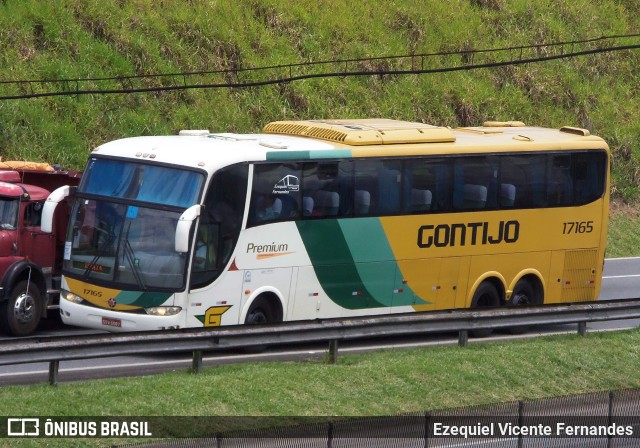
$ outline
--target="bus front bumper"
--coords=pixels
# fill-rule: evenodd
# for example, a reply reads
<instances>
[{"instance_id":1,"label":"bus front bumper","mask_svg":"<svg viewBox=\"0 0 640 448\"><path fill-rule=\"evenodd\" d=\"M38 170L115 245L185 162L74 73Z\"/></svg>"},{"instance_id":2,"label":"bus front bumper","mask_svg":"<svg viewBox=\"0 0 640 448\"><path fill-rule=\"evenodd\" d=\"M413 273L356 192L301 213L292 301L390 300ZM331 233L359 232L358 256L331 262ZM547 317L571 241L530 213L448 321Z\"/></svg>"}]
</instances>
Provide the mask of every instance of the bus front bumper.
<instances>
[{"instance_id":1,"label":"bus front bumper","mask_svg":"<svg viewBox=\"0 0 640 448\"><path fill-rule=\"evenodd\" d=\"M154 316L139 314L132 314L91 307L75 303L65 300L60 300L60 310L61 318L64 324L68 325L114 332L145 331L177 329L182 327L184 310L175 315L169 316Z\"/></svg>"}]
</instances>

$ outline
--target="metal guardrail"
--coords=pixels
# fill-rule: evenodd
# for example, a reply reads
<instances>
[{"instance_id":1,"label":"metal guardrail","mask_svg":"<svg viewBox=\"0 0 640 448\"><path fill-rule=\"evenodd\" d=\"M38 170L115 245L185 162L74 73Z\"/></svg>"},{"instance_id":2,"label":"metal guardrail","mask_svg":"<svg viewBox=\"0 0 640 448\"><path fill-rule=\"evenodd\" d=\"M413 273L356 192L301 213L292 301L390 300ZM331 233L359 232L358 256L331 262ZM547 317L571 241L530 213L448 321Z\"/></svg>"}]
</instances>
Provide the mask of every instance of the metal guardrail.
<instances>
[{"instance_id":1,"label":"metal guardrail","mask_svg":"<svg viewBox=\"0 0 640 448\"><path fill-rule=\"evenodd\" d=\"M549 324L578 324L578 333L586 336L586 323L591 322L640 318L640 299L557 305L548 305L540 307L504 307L493 309L455 310L318 321L303 321L261 326L239 326L210 329L194 329L74 336L64 336L3 341L0 347L0 365L11 365L27 363L49 362L49 384L57 384L59 363L63 361L132 355L142 355L193 352L193 371L198 372L202 366L202 352L300 343L329 342L330 361L336 363L338 351L338 341L377 337L449 332L459 332L459 345L467 345L469 331Z\"/></svg>"}]
</instances>

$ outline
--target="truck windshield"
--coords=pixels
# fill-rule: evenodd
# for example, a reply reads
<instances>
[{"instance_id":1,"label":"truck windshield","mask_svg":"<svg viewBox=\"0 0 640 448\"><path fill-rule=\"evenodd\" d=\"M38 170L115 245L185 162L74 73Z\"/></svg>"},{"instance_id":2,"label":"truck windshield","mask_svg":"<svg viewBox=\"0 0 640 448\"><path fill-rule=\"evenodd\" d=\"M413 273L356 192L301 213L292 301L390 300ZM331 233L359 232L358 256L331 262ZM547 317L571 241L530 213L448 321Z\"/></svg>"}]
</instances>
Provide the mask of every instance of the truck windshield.
<instances>
[{"instance_id":1,"label":"truck windshield","mask_svg":"<svg viewBox=\"0 0 640 448\"><path fill-rule=\"evenodd\" d=\"M89 162L72 211L67 237L64 265L65 274L79 279L100 281L130 290L181 290L184 286L187 256L175 251L175 233L178 220L184 210L197 202L204 176L197 172L164 167L104 159L94 159Z\"/></svg>"},{"instance_id":2,"label":"truck windshield","mask_svg":"<svg viewBox=\"0 0 640 448\"><path fill-rule=\"evenodd\" d=\"M19 208L19 200L15 198L0 197L0 230L15 230L17 225L18 212Z\"/></svg>"}]
</instances>

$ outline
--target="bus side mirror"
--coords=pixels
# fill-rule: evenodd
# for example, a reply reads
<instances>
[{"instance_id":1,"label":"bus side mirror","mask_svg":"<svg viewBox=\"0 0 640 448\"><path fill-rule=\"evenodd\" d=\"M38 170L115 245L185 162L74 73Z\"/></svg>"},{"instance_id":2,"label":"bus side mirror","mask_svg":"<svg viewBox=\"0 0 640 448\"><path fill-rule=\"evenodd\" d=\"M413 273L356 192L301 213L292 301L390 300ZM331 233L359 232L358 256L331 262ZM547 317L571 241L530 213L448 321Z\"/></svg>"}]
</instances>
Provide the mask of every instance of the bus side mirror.
<instances>
[{"instance_id":1,"label":"bus side mirror","mask_svg":"<svg viewBox=\"0 0 640 448\"><path fill-rule=\"evenodd\" d=\"M43 207L41 218L41 231L47 233L51 233L53 228L53 218L57 205L71 194L72 187L68 186L62 186L52 192L48 197Z\"/></svg>"},{"instance_id":2,"label":"bus side mirror","mask_svg":"<svg viewBox=\"0 0 640 448\"><path fill-rule=\"evenodd\" d=\"M189 248L191 229L194 222L200 215L201 209L200 205L196 204L184 211L180 217L177 224L175 238L175 251L179 253L188 253Z\"/></svg>"}]
</instances>

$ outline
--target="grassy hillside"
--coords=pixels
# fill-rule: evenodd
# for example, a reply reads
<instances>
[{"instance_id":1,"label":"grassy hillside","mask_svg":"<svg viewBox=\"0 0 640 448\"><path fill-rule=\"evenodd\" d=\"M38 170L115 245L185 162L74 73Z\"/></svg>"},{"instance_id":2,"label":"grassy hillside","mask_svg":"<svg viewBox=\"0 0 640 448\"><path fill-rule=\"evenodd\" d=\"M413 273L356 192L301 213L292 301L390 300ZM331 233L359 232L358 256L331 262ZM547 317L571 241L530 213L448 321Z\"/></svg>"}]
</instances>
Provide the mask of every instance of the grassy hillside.
<instances>
[{"instance_id":1,"label":"grassy hillside","mask_svg":"<svg viewBox=\"0 0 640 448\"><path fill-rule=\"evenodd\" d=\"M109 1L87 0L1 0L0 13L0 81L31 79L77 78L251 67L298 62L535 44L640 32L640 6L636 0L538 0L432 0L360 1L318 0L127 0ZM620 200L632 201L640 198L640 153L639 50L632 50L522 66L430 75L318 79L265 87L124 95L103 95L0 101L0 156L44 160L80 169L91 147L105 141L131 135L173 133L184 128L206 128L219 131L257 131L268 121L278 119L379 116L453 126L476 124L488 119L519 119L531 124L556 127L567 125L585 127L607 139L614 151L614 192Z\"/></svg>"}]
</instances>

